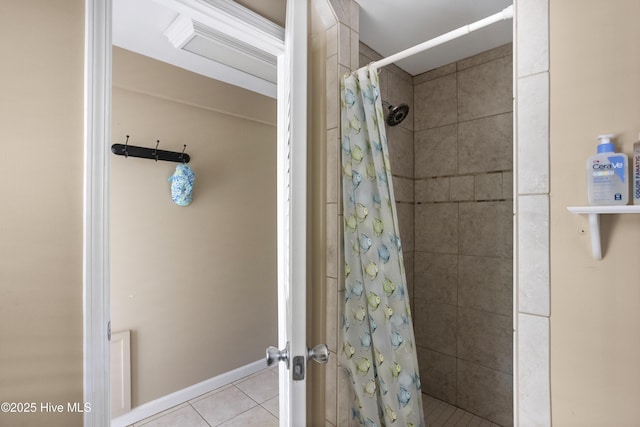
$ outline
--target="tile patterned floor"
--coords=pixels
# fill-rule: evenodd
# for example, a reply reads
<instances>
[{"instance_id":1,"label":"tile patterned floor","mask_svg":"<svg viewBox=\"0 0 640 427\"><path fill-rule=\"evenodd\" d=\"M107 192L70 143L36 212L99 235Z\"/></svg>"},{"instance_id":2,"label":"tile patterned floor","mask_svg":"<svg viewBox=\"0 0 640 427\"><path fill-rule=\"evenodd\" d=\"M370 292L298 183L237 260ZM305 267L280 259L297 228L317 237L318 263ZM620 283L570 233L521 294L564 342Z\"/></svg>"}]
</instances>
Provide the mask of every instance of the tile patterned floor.
<instances>
[{"instance_id":1,"label":"tile patterned floor","mask_svg":"<svg viewBox=\"0 0 640 427\"><path fill-rule=\"evenodd\" d=\"M278 427L278 374L276 369L267 369L226 386L203 395L168 410L136 423L132 427L240 427L251 426Z\"/></svg>"},{"instance_id":2,"label":"tile patterned floor","mask_svg":"<svg viewBox=\"0 0 640 427\"><path fill-rule=\"evenodd\" d=\"M248 426L271 427L278 427L278 376L277 369L267 369L260 372L213 391L134 424L129 427L244 427ZM423 404L427 427L500 427L500 426L447 403L423 394Z\"/></svg>"}]
</instances>

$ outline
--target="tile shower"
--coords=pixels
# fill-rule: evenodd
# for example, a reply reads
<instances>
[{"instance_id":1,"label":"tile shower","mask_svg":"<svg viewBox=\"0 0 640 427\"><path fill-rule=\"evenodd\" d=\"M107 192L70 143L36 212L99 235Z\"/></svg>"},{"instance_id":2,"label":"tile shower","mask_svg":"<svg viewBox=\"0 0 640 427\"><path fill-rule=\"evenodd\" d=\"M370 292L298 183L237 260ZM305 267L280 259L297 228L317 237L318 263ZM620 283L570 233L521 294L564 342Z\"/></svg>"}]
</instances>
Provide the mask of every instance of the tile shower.
<instances>
[{"instance_id":1,"label":"tile shower","mask_svg":"<svg viewBox=\"0 0 640 427\"><path fill-rule=\"evenodd\" d=\"M407 102L411 107L409 118L396 127L387 128L396 199L410 292L424 393L504 426L513 425L513 318L513 247L513 171L512 48L509 44L413 77L393 65L380 71L382 98L392 104ZM379 58L379 54L360 43L360 66Z\"/></svg>"}]
</instances>

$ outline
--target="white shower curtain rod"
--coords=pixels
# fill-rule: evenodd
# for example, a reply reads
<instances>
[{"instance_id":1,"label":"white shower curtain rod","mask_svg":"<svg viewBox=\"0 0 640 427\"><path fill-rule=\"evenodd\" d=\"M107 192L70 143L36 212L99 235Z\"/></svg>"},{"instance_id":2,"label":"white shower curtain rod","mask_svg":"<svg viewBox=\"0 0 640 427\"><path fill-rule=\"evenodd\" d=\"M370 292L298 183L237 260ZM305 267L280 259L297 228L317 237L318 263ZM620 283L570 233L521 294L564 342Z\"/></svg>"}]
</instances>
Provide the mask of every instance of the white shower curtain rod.
<instances>
[{"instance_id":1,"label":"white shower curtain rod","mask_svg":"<svg viewBox=\"0 0 640 427\"><path fill-rule=\"evenodd\" d=\"M375 61L360 69L369 67L380 68L411 56L465 35L482 28L503 20L512 19L514 14L513 9L513 4L500 12L478 21L464 26L429 40L380 60Z\"/></svg>"}]
</instances>

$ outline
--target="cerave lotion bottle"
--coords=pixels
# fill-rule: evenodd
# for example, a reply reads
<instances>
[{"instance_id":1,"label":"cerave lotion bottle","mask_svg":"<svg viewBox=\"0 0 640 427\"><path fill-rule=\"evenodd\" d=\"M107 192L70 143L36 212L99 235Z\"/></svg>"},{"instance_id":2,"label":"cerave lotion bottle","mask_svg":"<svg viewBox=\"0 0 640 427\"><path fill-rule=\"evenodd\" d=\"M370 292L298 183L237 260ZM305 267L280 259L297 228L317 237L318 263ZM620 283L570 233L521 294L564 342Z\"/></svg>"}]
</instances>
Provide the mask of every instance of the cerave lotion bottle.
<instances>
[{"instance_id":1,"label":"cerave lotion bottle","mask_svg":"<svg viewBox=\"0 0 640 427\"><path fill-rule=\"evenodd\" d=\"M632 172L633 178L632 191L633 205L640 205L640 134L638 139L638 141L634 143L633 148L633 167Z\"/></svg>"},{"instance_id":2,"label":"cerave lotion bottle","mask_svg":"<svg viewBox=\"0 0 640 427\"><path fill-rule=\"evenodd\" d=\"M586 163L588 199L589 205L624 205L628 204L629 199L628 195L629 191L628 174L628 157L623 153L615 153L615 148L612 139L614 135L608 134L598 136L599 142L597 149L597 154L589 157Z\"/></svg>"}]
</instances>

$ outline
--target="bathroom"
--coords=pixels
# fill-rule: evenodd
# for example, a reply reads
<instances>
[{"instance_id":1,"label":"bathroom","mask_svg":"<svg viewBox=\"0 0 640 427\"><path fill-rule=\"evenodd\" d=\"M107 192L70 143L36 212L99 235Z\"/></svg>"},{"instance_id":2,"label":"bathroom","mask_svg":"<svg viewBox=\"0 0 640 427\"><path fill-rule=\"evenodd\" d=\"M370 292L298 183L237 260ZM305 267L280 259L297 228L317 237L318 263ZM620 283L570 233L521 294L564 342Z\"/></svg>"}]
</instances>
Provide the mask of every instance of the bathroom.
<instances>
[{"instance_id":1,"label":"bathroom","mask_svg":"<svg viewBox=\"0 0 640 427\"><path fill-rule=\"evenodd\" d=\"M640 347L637 338L640 319L637 303L640 297L636 269L639 236L638 215L605 215L601 216L603 260L592 259L588 215L568 213L567 207L586 204L584 160L594 153L596 135L615 131L620 149L629 154L640 130L639 80L640 58L634 40L639 40L640 3L631 1L559 0L517 0L514 42L514 206L514 425L636 425L640 415L637 403L640 398ZM100 45L109 22L101 1L62 0L58 2L6 2L0 18L6 37L0 38L7 66L2 68L3 98L6 102L1 130L8 177L20 177L21 185L5 185L2 249L3 305L3 352L2 377L11 385L2 389L4 402L90 402L94 411L82 414L2 414L0 423L66 426L105 425L104 356L107 319L99 296L109 280L103 232L110 227L103 219L105 153L113 142L122 143L123 134L110 138L109 97L100 92L109 70L86 66L109 64L111 49ZM328 68L334 106L338 106L338 76L359 66L357 41L358 21L349 19L356 4L346 0L332 0L340 30L331 34L335 43L326 53L337 58ZM314 370L315 375L312 416L317 425L345 425L344 382L331 358L328 367ZM318 280L327 299L338 301L338 200L332 197L316 212L324 213L320 237L328 230L331 237L317 258L327 269ZM335 343L336 303L327 307L323 299L316 300L313 342ZM181 141L153 134L143 137L131 132L131 142L153 147L158 138L162 148L181 151ZM195 165L202 154L186 140ZM329 132L337 126L337 114L327 118ZM329 133L331 141L338 141L338 135ZM100 102L87 106L93 96ZM172 170L161 173L163 182Z\"/></svg>"},{"instance_id":2,"label":"bathroom","mask_svg":"<svg viewBox=\"0 0 640 427\"><path fill-rule=\"evenodd\" d=\"M245 159L274 158L275 103L257 106L243 117L259 133L235 138L232 132L220 132L213 121L204 127L197 121L228 108L219 95L218 105L210 105L195 94L184 95L170 83L182 77L169 69L158 72L164 65L120 49L114 49L114 140L131 134L131 144L152 145L159 138L160 149L171 143L176 150L185 142L196 174L195 205L182 209L159 197L169 184L161 184L158 175L169 175L172 169L147 160L114 158L112 165L112 305L114 330L132 330L132 405L136 407L194 383L256 361L264 348L277 341L272 327L255 333L251 348L236 349L236 336L245 336L250 323L229 325L228 318L240 317L227 309L241 303L241 296L231 296L231 288L245 296L251 294L246 309L261 325L275 324L275 279L255 289L236 289L242 283L255 285L265 276L237 278L238 260L261 260L255 272L266 272L276 264L259 254L272 252L275 239L263 225L274 222L274 198L234 200L233 194L256 194L266 196L276 190L265 180L254 185L246 175L233 190L227 187L242 176ZM393 65L380 70L382 98L393 104L409 103L409 116L397 126L387 127L395 191L422 376L426 378L423 389L435 398L502 425L510 425L513 414L511 318L512 296L511 221L512 201L512 48L509 44L414 77ZM163 357L161 348L174 348L169 339L181 330L206 326L207 338L170 357ZM381 56L360 42L359 64L364 65ZM273 176L275 163L256 162L250 170L266 169L260 175ZM257 223L251 215L254 202L267 207ZM206 264L216 271L212 280L204 273L191 277L187 272L200 271ZM183 308L194 297L203 304L190 311ZM223 158L238 158L237 168L219 162ZM181 248L167 247L167 242L182 241L192 243ZM214 370L203 365L203 357L217 360ZM244 206L227 217L223 206ZM242 353L242 358L223 356L229 348ZM259 157L249 141L262 139ZM175 367L175 363L192 366L188 375ZM215 334L206 325L226 324ZM203 231L209 238L191 248ZM159 377L152 373L162 370L176 373ZM148 75L162 75L165 80L149 81ZM204 80L188 83L201 91ZM339 309L337 305L327 305L327 315ZM487 401L484 386L496 396ZM320 168L312 168L316 184ZM239 229L247 234L239 237L233 234ZM183 227L166 226L184 221ZM331 351L336 344L327 336ZM228 200L213 197L221 192ZM155 189L147 198L145 188ZM238 226L218 228L221 223ZM239 241L253 243L245 248ZM482 277L470 271L484 271Z\"/></svg>"}]
</instances>

